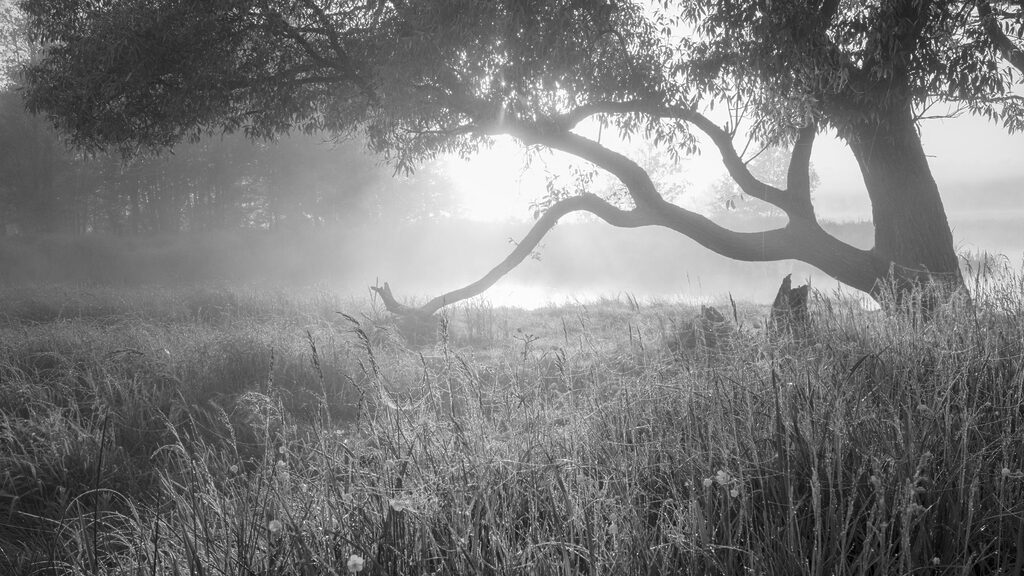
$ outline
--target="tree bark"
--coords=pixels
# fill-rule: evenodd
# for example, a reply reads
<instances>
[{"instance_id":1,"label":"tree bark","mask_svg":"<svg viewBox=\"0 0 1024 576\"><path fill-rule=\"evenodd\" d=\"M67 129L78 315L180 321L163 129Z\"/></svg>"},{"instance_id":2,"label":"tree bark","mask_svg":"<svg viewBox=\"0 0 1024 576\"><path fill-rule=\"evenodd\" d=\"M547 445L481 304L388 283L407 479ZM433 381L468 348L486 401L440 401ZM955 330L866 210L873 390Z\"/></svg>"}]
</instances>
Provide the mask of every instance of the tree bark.
<instances>
[{"instance_id":1,"label":"tree bark","mask_svg":"<svg viewBox=\"0 0 1024 576\"><path fill-rule=\"evenodd\" d=\"M875 122L859 124L850 131L847 140L859 164L872 206L872 215L876 241L872 251L880 260L890 263L895 280L918 284L926 280L933 280L953 290L962 288L963 282L949 224L936 183L932 175L909 109L905 108L879 118Z\"/></svg>"}]
</instances>

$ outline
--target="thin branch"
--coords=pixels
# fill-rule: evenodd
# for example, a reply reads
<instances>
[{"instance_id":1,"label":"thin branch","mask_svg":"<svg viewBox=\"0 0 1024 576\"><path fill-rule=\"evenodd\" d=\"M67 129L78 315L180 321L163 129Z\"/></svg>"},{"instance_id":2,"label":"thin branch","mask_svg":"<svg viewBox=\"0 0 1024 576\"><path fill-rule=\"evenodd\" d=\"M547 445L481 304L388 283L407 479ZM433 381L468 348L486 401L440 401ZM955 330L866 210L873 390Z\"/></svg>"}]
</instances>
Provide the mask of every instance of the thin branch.
<instances>
[{"instance_id":1,"label":"thin branch","mask_svg":"<svg viewBox=\"0 0 1024 576\"><path fill-rule=\"evenodd\" d=\"M776 206L791 215L795 212L800 212L799 208L794 206L784 191L761 181L753 175L734 147L731 135L707 117L692 109L680 107L667 107L659 111L659 116L681 119L689 122L707 135L718 149L724 164L731 177L745 194Z\"/></svg>"},{"instance_id":2,"label":"thin branch","mask_svg":"<svg viewBox=\"0 0 1024 576\"><path fill-rule=\"evenodd\" d=\"M605 147L593 140L568 131L549 134L532 132L526 129L522 128L512 131L512 134L530 144L539 144L568 153L588 161L610 173L620 180L638 207L642 209L651 209L660 206L664 201L646 170L629 158Z\"/></svg>"},{"instance_id":3,"label":"thin branch","mask_svg":"<svg viewBox=\"0 0 1024 576\"><path fill-rule=\"evenodd\" d=\"M983 28L998 51L1009 63L1020 71L1024 72L1024 50L1014 44L1001 28L998 18L994 15L991 5L987 0L978 0L977 9Z\"/></svg>"},{"instance_id":4,"label":"thin branch","mask_svg":"<svg viewBox=\"0 0 1024 576\"><path fill-rule=\"evenodd\" d=\"M359 74L347 51L343 45L334 23L319 4L312 0L302 0L303 4L314 13L324 29L335 55L335 68L339 68L341 72L349 76L371 102L378 102L378 96L368 81Z\"/></svg>"}]
</instances>

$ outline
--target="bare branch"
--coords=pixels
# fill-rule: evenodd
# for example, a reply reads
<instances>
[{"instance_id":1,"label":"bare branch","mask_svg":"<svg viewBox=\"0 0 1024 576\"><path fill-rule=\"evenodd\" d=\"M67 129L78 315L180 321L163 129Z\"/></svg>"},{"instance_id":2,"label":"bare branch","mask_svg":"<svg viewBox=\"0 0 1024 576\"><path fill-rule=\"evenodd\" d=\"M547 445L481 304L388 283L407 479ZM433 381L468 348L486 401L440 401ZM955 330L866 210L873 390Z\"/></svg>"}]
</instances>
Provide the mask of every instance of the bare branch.
<instances>
[{"instance_id":1,"label":"bare branch","mask_svg":"<svg viewBox=\"0 0 1024 576\"><path fill-rule=\"evenodd\" d=\"M817 128L816 124L810 124L799 131L792 153L787 175L787 192L792 198L794 208L802 209L801 216L813 219L814 215L813 207L811 203L810 168L810 159Z\"/></svg>"},{"instance_id":2,"label":"bare branch","mask_svg":"<svg viewBox=\"0 0 1024 576\"><path fill-rule=\"evenodd\" d=\"M668 118L686 121L695 126L709 136L719 151L724 164L730 175L745 194L776 206L791 215L804 213L804 206L797 206L785 192L758 179L753 175L734 147L731 135L704 115L691 108L680 106L666 106L636 101L602 102L586 105L557 118L553 122L557 128L567 129L587 117L597 114L619 114L640 113L659 118Z\"/></svg>"},{"instance_id":3,"label":"bare branch","mask_svg":"<svg viewBox=\"0 0 1024 576\"><path fill-rule=\"evenodd\" d=\"M536 222L528 233L505 259L480 279L473 283L435 298L418 308L413 308L399 304L391 295L389 286L372 288L381 296L386 308L391 312L400 315L430 315L448 305L480 294L517 266L530 255L542 239L565 214L579 211L590 212L608 223L618 227L637 227L656 223L650 217L635 210L625 211L617 208L593 194L584 194L559 201L550 207Z\"/></svg>"}]
</instances>

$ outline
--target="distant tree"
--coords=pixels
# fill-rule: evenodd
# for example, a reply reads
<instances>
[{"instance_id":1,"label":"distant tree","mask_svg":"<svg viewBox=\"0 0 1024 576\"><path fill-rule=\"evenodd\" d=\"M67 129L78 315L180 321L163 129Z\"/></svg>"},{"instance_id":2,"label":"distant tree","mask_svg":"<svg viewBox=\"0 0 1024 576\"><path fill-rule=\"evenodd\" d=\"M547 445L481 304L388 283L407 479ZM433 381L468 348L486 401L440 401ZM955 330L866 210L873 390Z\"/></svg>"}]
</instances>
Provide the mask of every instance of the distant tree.
<instances>
[{"instance_id":1,"label":"distant tree","mask_svg":"<svg viewBox=\"0 0 1024 576\"><path fill-rule=\"evenodd\" d=\"M947 219L916 128L928 108L945 103L1000 122L1011 131L1024 126L1024 101L1013 92L1024 66L1021 42L1024 8L1009 0L865 0L665 0L653 4L623 0L363 0L22 0L36 34L49 45L44 58L27 69L29 102L85 148L117 146L129 154L141 147L165 147L210 131L240 130L255 138L293 131L345 134L359 130L401 170L441 153L472 154L492 136L508 133L524 143L570 153L615 176L628 194L629 206L618 206L591 192L552 201L507 259L475 283L436 298L417 310L423 314L483 291L523 260L563 215L588 211L618 227L663 226L682 233L724 256L751 261L794 259L810 263L848 285L875 294L892 274L904 290L931 279L953 290L963 285ZM642 134L664 149L692 152L695 128L710 138L743 193L781 209L788 217L787 225L757 233L737 233L667 200L640 164L572 130L590 118L626 134ZM816 133L832 129L850 147L860 165L873 210L875 247L862 251L840 241L819 227L811 200L810 154ZM758 180L741 158L732 142L741 124L759 144L791 147L784 188ZM713 103L731 113L723 125L706 114Z\"/></svg>"},{"instance_id":2,"label":"distant tree","mask_svg":"<svg viewBox=\"0 0 1024 576\"><path fill-rule=\"evenodd\" d=\"M0 235L6 232L8 227L23 232L81 232L88 224L88 206L92 198L89 191L81 187L81 156L65 149L58 134L44 118L32 116L25 111L23 100L12 85L0 90L0 209L4 210L0 222Z\"/></svg>"}]
</instances>

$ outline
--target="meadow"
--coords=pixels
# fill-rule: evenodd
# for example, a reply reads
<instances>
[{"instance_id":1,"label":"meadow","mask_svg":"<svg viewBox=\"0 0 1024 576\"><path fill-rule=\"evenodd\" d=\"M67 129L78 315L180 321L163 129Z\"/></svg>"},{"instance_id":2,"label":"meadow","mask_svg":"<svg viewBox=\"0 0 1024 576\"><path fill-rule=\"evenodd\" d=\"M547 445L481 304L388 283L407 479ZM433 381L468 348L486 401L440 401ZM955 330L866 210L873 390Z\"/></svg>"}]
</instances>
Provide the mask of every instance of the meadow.
<instances>
[{"instance_id":1,"label":"meadow","mask_svg":"<svg viewBox=\"0 0 1024 576\"><path fill-rule=\"evenodd\" d=\"M833 295L815 294L806 330L778 333L765 330L766 306L720 303L728 325L710 330L692 321L698 310L677 304L620 299L525 311L473 301L452 308L423 334L399 330L375 302L314 289L285 291L237 286L170 288L73 284L8 285L0 288L0 575L551 574L1020 574L1024 562L1024 280L1018 271L971 270L972 304L952 303L925 320L910 311L888 316Z\"/></svg>"}]
</instances>

